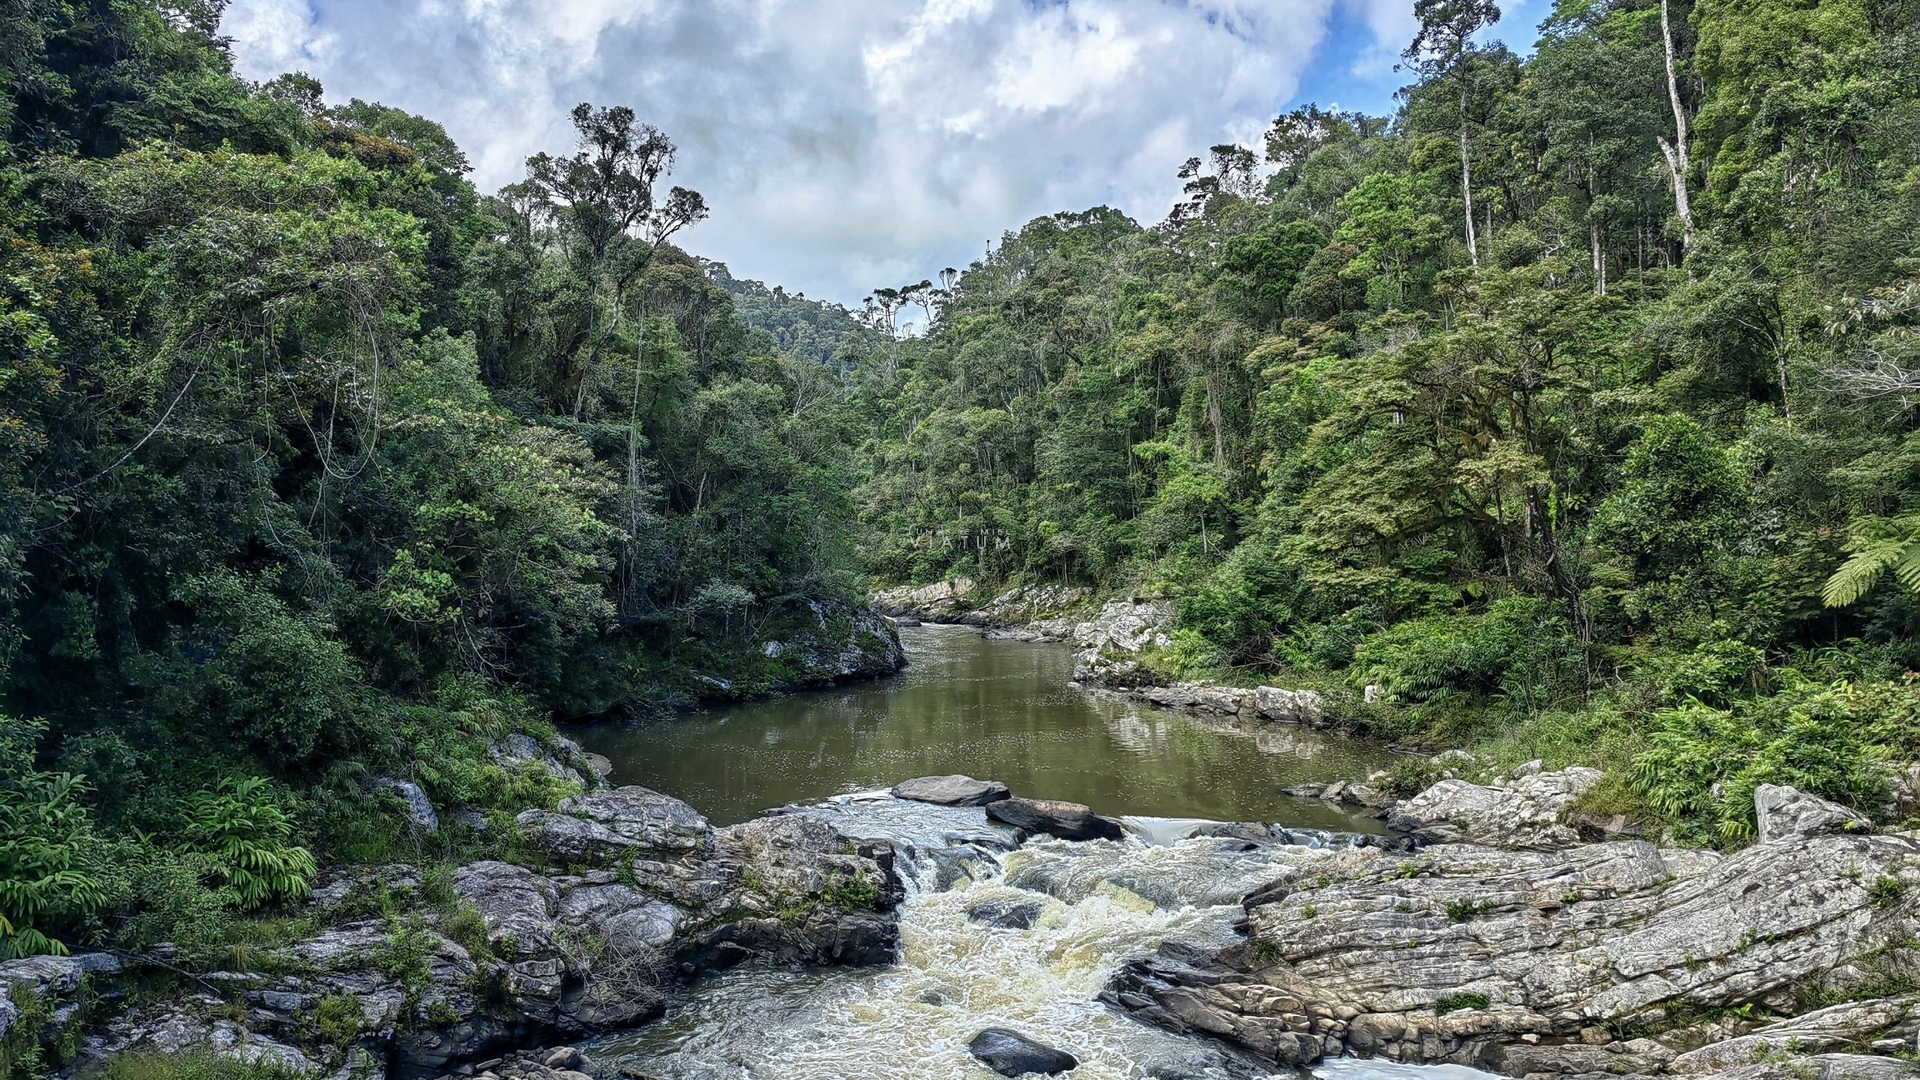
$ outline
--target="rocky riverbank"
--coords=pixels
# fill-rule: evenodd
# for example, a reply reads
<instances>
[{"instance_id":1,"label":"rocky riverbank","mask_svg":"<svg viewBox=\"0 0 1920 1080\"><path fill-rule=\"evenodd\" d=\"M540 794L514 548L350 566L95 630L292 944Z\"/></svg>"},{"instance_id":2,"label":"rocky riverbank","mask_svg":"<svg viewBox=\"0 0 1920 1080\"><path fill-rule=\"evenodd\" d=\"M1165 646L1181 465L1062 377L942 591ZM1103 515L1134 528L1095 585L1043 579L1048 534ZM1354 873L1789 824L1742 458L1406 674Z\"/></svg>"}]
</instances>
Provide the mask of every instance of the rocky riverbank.
<instances>
[{"instance_id":1,"label":"rocky riverbank","mask_svg":"<svg viewBox=\"0 0 1920 1080\"><path fill-rule=\"evenodd\" d=\"M1434 841L1411 855L1359 847L1295 868L1244 899L1246 941L1213 953L1172 946L1131 965L1113 981L1107 1000L1146 1021L1228 1040L1279 1064L1305 1065L1348 1052L1412 1063L1454 1063L1527 1078L1696 1075L1875 1078L1920 1075L1911 1060L1920 1028L1920 834L1871 835L1859 814L1785 788L1762 788L1757 801L1764 842L1731 854L1661 848L1638 840L1578 844L1559 815L1588 776L1541 773L1529 790L1492 790L1451 780L1395 809L1394 825Z\"/></svg>"},{"instance_id":2,"label":"rocky riverbank","mask_svg":"<svg viewBox=\"0 0 1920 1080\"><path fill-rule=\"evenodd\" d=\"M432 878L407 865L361 871L321 883L303 917L319 929L286 944L249 950L234 967L186 971L169 955L122 959L101 955L35 958L0 965L0 1040L12 1057L40 1053L49 1068L126 1054L209 1052L338 1077L386 1076L401 1080L465 1072L504 1053L626 1028L660 1013L673 987L689 978L752 960L796 964L865 965L891 963L898 943L893 915L903 891L890 844L853 841L820 821L782 815L717 829L679 800L631 786L570 797L554 811L527 811L517 822L529 866L486 860ZM177 992L151 1002L154 981L177 983ZM148 987L136 998L127 991L136 980Z\"/></svg>"},{"instance_id":3,"label":"rocky riverbank","mask_svg":"<svg viewBox=\"0 0 1920 1080\"><path fill-rule=\"evenodd\" d=\"M0 963L0 1042L75 1049L81 1063L126 1053L207 1051L324 1075L576 1080L597 1070L573 1042L649 1021L688 978L753 961L783 965L876 965L895 961L906 878L937 894L1012 865L996 901L969 906L971 933L1040 933L1051 905L1096 895L1132 911L1182 904L1238 904L1239 935L1224 947L1174 939L1123 964L1099 996L1115 1012L1172 1032L1214 1039L1279 1068L1351 1053L1415 1064L1461 1064L1530 1079L1708 1076L1740 1080L1883 1080L1920 1075L1920 878L1920 833L1878 833L1854 811L1778 786L1755 794L1761 842L1731 854L1661 847L1580 823L1576 800L1600 778L1592 769L1542 770L1534 764L1491 786L1448 778L1384 811L1397 839L1309 835L1262 823L1124 822L966 777L926 777L831 807L789 809L740 825L716 829L684 803L644 788L601 789L519 817L526 865L479 861L436 876L398 865L329 880L311 900L312 931L227 967L183 972L169 958L47 957ZM1001 1031L975 1048L985 1064L1070 1052ZM1044 837L1045 861L1005 854ZM171 975L177 990L155 1000L154 977ZM895 832L865 828L877 812Z\"/></svg>"}]
</instances>

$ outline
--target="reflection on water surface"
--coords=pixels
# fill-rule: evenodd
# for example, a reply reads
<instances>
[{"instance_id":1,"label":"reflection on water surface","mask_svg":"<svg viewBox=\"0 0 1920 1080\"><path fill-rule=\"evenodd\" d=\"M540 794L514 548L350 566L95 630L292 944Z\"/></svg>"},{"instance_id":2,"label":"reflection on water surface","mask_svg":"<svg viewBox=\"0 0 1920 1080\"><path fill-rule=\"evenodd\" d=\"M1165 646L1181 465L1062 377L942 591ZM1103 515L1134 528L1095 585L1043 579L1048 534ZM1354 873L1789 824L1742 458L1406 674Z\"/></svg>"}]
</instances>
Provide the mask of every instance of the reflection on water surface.
<instances>
[{"instance_id":1,"label":"reflection on water surface","mask_svg":"<svg viewBox=\"0 0 1920 1080\"><path fill-rule=\"evenodd\" d=\"M1376 831L1376 822L1280 795L1277 789L1297 782L1359 777L1387 762L1388 755L1371 745L1290 725L1172 713L1073 686L1068 647L985 640L964 627L903 628L912 666L891 679L712 709L689 717L636 725L601 725L577 733L584 744L614 761L614 782L642 784L684 799L721 824L745 820L764 808L879 787L918 775L958 773L1004 781L1018 794L1083 802L1104 813L1280 822L1297 826Z\"/></svg>"}]
</instances>

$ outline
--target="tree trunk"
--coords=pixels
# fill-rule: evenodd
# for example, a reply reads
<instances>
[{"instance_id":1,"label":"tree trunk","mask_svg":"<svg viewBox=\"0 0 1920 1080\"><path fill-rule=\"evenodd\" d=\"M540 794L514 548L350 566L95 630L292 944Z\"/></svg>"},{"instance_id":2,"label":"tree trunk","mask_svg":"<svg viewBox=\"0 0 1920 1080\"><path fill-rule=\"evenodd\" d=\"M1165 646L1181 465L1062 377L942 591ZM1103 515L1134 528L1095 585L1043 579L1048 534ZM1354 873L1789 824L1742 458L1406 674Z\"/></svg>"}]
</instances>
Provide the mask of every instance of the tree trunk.
<instances>
[{"instance_id":1,"label":"tree trunk","mask_svg":"<svg viewBox=\"0 0 1920 1080\"><path fill-rule=\"evenodd\" d=\"M1459 105L1459 139L1462 174L1462 189L1464 205L1465 237L1471 260L1474 266L1479 266L1475 225L1473 218L1467 111L1467 88L1463 71L1461 81Z\"/></svg>"},{"instance_id":2,"label":"tree trunk","mask_svg":"<svg viewBox=\"0 0 1920 1080\"><path fill-rule=\"evenodd\" d=\"M1669 0L1661 0L1661 20L1668 90L1675 121L1676 139L1672 144L1663 137L1659 138L1659 144L1668 166L1674 191L1676 211L1683 224L1683 245L1690 248L1695 229L1686 178L1689 170L1689 136L1685 109L1678 90L1676 58L1669 17Z\"/></svg>"}]
</instances>

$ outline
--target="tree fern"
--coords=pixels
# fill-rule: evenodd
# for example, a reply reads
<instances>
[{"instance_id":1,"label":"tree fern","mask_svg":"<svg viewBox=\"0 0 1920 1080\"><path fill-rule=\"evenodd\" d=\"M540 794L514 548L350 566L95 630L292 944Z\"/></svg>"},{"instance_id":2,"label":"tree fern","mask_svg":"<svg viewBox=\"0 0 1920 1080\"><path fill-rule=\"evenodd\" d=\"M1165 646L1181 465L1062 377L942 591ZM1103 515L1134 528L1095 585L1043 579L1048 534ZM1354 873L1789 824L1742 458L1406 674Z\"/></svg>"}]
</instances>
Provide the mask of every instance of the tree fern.
<instances>
[{"instance_id":1,"label":"tree fern","mask_svg":"<svg viewBox=\"0 0 1920 1080\"><path fill-rule=\"evenodd\" d=\"M1909 513L1892 519L1869 518L1856 521L1848 545L1852 555L1826 582L1822 591L1823 601L1827 607L1843 607L1855 603L1867 593L1883 574L1890 570L1901 585L1911 591L1920 592L1920 513Z\"/></svg>"}]
</instances>

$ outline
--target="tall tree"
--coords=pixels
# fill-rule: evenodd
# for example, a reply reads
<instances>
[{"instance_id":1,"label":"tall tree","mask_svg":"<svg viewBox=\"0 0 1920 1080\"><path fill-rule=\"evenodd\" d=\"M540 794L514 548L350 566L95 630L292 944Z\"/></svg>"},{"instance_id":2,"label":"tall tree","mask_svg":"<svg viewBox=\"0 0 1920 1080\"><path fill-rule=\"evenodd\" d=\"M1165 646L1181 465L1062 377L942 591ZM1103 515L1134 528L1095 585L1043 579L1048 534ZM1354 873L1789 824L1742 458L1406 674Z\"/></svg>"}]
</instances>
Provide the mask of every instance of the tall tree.
<instances>
[{"instance_id":1,"label":"tall tree","mask_svg":"<svg viewBox=\"0 0 1920 1080\"><path fill-rule=\"evenodd\" d=\"M1493 0L1416 0L1415 13L1421 28L1403 55L1417 71L1427 78L1451 77L1458 85L1458 134L1466 244L1474 265L1480 261L1474 216L1468 118L1469 76L1465 62L1474 49L1471 39L1476 32L1499 21L1500 10Z\"/></svg>"}]
</instances>

